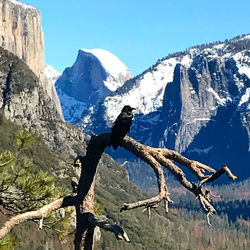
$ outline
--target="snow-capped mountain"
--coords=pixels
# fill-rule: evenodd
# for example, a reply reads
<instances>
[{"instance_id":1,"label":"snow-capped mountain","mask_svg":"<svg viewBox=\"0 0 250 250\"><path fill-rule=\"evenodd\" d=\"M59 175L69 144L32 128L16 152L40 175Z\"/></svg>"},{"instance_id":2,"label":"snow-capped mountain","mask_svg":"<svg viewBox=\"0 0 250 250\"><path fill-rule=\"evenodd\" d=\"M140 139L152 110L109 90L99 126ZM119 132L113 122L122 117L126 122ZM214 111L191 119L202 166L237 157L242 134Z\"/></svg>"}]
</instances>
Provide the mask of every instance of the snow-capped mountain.
<instances>
[{"instance_id":1,"label":"snow-capped mountain","mask_svg":"<svg viewBox=\"0 0 250 250\"><path fill-rule=\"evenodd\" d=\"M50 65L45 65L45 74L48 79L54 84L55 84L55 83L61 75L62 74Z\"/></svg>"},{"instance_id":2,"label":"snow-capped mountain","mask_svg":"<svg viewBox=\"0 0 250 250\"><path fill-rule=\"evenodd\" d=\"M178 52L160 60L153 66L138 76L129 80L95 107L94 112L90 113L76 124L88 133L88 129L97 133L105 132L109 128L124 105L128 104L138 109L131 130L131 135L143 143L154 146L168 147L217 167L220 163L228 163L233 171L240 164L244 166L249 165L250 153L250 106L249 102L250 84L250 35L245 35L227 41L198 46L194 47L183 52ZM239 176L243 178L243 171Z\"/></svg>"},{"instance_id":3,"label":"snow-capped mountain","mask_svg":"<svg viewBox=\"0 0 250 250\"><path fill-rule=\"evenodd\" d=\"M59 95L65 120L73 124L87 113L94 109L92 107L102 101L108 95L124 84L124 82L132 77L129 70L118 58L108 51L100 49L94 49L92 50L82 49L78 51L78 55L76 61L72 67L65 69L61 77L55 83L57 91Z\"/></svg>"},{"instance_id":4,"label":"snow-capped mountain","mask_svg":"<svg viewBox=\"0 0 250 250\"><path fill-rule=\"evenodd\" d=\"M192 69L199 64L198 58L205 57L207 61L212 61L213 59L220 58L224 61L228 61L230 58L234 60L239 70L239 74L246 74L249 78L250 70L248 65L249 61L248 50L239 51L238 53L230 50L232 46L233 40L230 42L211 45L205 48L197 46L185 52L176 53L167 57L167 58L160 60L153 66L138 76L132 79L110 96L107 96L104 100L103 104L105 108L105 119L108 126L114 120L119 113L122 107L128 103L132 106L136 106L138 114L143 114L145 115L155 111L164 104L162 102L167 83L173 82L175 69L177 64L183 65L181 67ZM214 98L219 102L225 103L226 99L220 99L219 95L211 88L209 91L214 94ZM250 36L246 36L241 39L235 39L235 43L239 44L242 41L248 43ZM198 74L197 78L201 79L202 74ZM242 88L242 83L239 81L239 88ZM195 61L197 65L194 65Z\"/></svg>"}]
</instances>

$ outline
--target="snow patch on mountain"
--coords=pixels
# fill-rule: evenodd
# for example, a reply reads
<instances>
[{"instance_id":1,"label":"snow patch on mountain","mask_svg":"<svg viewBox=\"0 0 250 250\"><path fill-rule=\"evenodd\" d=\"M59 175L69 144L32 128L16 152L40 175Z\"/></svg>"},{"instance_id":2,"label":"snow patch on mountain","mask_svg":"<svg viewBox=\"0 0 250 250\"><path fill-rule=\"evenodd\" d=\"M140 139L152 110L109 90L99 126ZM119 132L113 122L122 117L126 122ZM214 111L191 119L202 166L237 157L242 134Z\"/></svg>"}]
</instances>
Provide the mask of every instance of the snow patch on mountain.
<instances>
[{"instance_id":1,"label":"snow patch on mountain","mask_svg":"<svg viewBox=\"0 0 250 250\"><path fill-rule=\"evenodd\" d=\"M135 86L126 93L122 95L109 96L105 99L104 104L105 108L106 106L105 119L109 127L113 122L124 105L128 104L136 108L135 114L136 113L148 114L155 111L162 106L162 102L166 85L168 83L173 81L173 75L176 64L181 63L183 66L188 67L190 66L192 61L190 55L186 55L180 58L170 58L165 60L159 64L151 71L149 71L136 80Z\"/></svg>"},{"instance_id":2,"label":"snow patch on mountain","mask_svg":"<svg viewBox=\"0 0 250 250\"><path fill-rule=\"evenodd\" d=\"M209 88L205 90L207 90L207 91L213 94L219 105L225 105L227 100L226 98L222 98L218 95L219 94L215 92L213 88Z\"/></svg>"},{"instance_id":3,"label":"snow patch on mountain","mask_svg":"<svg viewBox=\"0 0 250 250\"><path fill-rule=\"evenodd\" d=\"M108 74L106 81L104 81L105 86L106 86L112 91L114 91L124 83L118 79L122 76L125 76L129 74L131 74L129 70L126 65L122 62L114 55L108 51L101 49L80 49L83 51L87 53L89 53L95 56L100 62L105 70Z\"/></svg>"},{"instance_id":4,"label":"snow patch on mountain","mask_svg":"<svg viewBox=\"0 0 250 250\"><path fill-rule=\"evenodd\" d=\"M204 149L201 149L195 148L189 151L190 152L195 152L199 154L199 155L204 154L208 154L210 150L211 151L213 148L213 146L211 146Z\"/></svg>"},{"instance_id":5,"label":"snow patch on mountain","mask_svg":"<svg viewBox=\"0 0 250 250\"><path fill-rule=\"evenodd\" d=\"M238 67L240 75L241 74L246 74L249 79L250 77L250 66L249 68L250 63L250 59L249 54L242 52L238 52L240 53L235 54L233 57L236 62L236 66Z\"/></svg>"},{"instance_id":6,"label":"snow patch on mountain","mask_svg":"<svg viewBox=\"0 0 250 250\"><path fill-rule=\"evenodd\" d=\"M245 93L243 94L245 95L242 95L241 99L238 105L239 106L243 105L244 103L248 103L249 105L250 97L250 88L247 88Z\"/></svg>"},{"instance_id":7,"label":"snow patch on mountain","mask_svg":"<svg viewBox=\"0 0 250 250\"><path fill-rule=\"evenodd\" d=\"M81 117L83 113L87 111L88 107L86 103L78 101L62 92L63 91L58 90L58 94L60 97L60 99L64 117L65 120L70 123L74 123L76 118L77 117ZM66 107L64 106L67 105Z\"/></svg>"},{"instance_id":8,"label":"snow patch on mountain","mask_svg":"<svg viewBox=\"0 0 250 250\"><path fill-rule=\"evenodd\" d=\"M195 118L195 119L185 124L188 125L192 123L194 123L198 121L198 122L202 121L206 121L206 122L211 120L211 118Z\"/></svg>"},{"instance_id":9,"label":"snow patch on mountain","mask_svg":"<svg viewBox=\"0 0 250 250\"><path fill-rule=\"evenodd\" d=\"M61 76L61 73L54 68L50 65L45 65L45 74L48 79L50 79L53 84L55 83L57 79Z\"/></svg>"}]
</instances>

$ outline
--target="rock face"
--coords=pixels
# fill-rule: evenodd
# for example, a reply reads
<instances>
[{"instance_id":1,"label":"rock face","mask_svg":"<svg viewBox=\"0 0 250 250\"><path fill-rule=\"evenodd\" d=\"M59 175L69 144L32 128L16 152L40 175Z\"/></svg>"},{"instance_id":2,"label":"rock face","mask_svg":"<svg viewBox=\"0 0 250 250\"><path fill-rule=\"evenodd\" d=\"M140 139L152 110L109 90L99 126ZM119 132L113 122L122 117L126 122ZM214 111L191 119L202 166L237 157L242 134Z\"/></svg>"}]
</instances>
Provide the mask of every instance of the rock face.
<instances>
[{"instance_id":1,"label":"rock face","mask_svg":"<svg viewBox=\"0 0 250 250\"><path fill-rule=\"evenodd\" d=\"M44 72L45 63L44 60L44 46L43 33L41 27L40 12L36 9L30 6L21 3L21 2L13 0L0 0L0 46L10 51L16 55L24 61L33 71L38 76Z\"/></svg>"},{"instance_id":2,"label":"rock face","mask_svg":"<svg viewBox=\"0 0 250 250\"><path fill-rule=\"evenodd\" d=\"M56 106L51 97L47 92L44 86L48 84L47 78L39 79L23 61L10 52L0 47L0 55L1 59L0 64L0 107L4 112L5 116L12 121L26 128L36 132L44 138L45 142L55 149L66 152L70 155L77 155L72 146L73 145L79 142L79 152L85 148L85 136L78 130L69 124L63 122Z\"/></svg>"},{"instance_id":3,"label":"rock face","mask_svg":"<svg viewBox=\"0 0 250 250\"><path fill-rule=\"evenodd\" d=\"M44 88L45 88L47 93L51 98L55 105L56 105L57 111L60 115L61 119L64 120L63 114L61 106L61 103L55 87L55 83L57 79L62 75L51 66L49 65L45 65L44 75L40 78L44 80Z\"/></svg>"},{"instance_id":4,"label":"rock face","mask_svg":"<svg viewBox=\"0 0 250 250\"><path fill-rule=\"evenodd\" d=\"M127 80L132 77L128 69L118 58L107 51L99 49L87 50L81 49L78 53L76 61L72 67L66 68L61 77L55 83L60 98L65 120L73 124L80 119L86 116L87 113L93 111L93 106L102 101L106 96L110 94L123 84Z\"/></svg>"},{"instance_id":5,"label":"rock face","mask_svg":"<svg viewBox=\"0 0 250 250\"><path fill-rule=\"evenodd\" d=\"M176 53L158 61L155 65L140 75L128 81L111 95L106 97L103 102L98 105L94 114L87 120L87 124L81 125L85 121L80 121L77 125L82 128L87 128L96 133L104 132L112 123L123 106L128 103L138 109L132 126L130 135L143 143L157 147L167 147L178 151L188 156L219 168L222 163L226 163L242 179L250 174L249 169L245 168L249 164L250 152L250 106L249 102L250 92L250 35L245 35L222 43L197 46L184 52ZM239 171L238 165L242 166Z\"/></svg>"},{"instance_id":6,"label":"rock face","mask_svg":"<svg viewBox=\"0 0 250 250\"><path fill-rule=\"evenodd\" d=\"M42 84L45 91L50 96L52 101L56 104L57 111L63 120L62 110L59 99L54 84L45 77L44 72L45 68L44 55L44 42L42 29L41 27L40 12L36 9L32 7L15 0L0 0L0 46L4 48L13 53L25 62L29 67L40 79L40 84Z\"/></svg>"},{"instance_id":7,"label":"rock face","mask_svg":"<svg viewBox=\"0 0 250 250\"><path fill-rule=\"evenodd\" d=\"M199 56L199 60L198 65L195 65L196 61L188 69L178 64L175 69L173 82L168 84L165 91L162 110L160 118L163 127L165 127L163 132L164 138L161 142L162 145L167 145L173 147L178 151L183 152L187 149L192 142L194 138L200 131L202 127L207 127L209 123L217 122L217 116L221 109L226 109L230 106L234 106L235 112L239 111L243 114L248 108L247 101L243 103L242 98L248 91L249 83L249 78L244 74L239 74L235 61L230 58L221 59L217 58L210 60L203 56ZM174 136L174 140L170 139ZM199 65L199 70L196 69Z\"/></svg>"}]
</instances>

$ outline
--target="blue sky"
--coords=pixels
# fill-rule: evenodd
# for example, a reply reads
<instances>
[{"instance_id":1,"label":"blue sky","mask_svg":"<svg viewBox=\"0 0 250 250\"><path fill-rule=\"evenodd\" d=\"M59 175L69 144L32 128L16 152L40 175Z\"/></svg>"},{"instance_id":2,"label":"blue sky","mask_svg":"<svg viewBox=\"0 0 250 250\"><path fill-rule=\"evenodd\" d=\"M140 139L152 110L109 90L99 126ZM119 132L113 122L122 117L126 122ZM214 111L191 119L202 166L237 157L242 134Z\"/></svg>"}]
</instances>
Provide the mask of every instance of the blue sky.
<instances>
[{"instance_id":1,"label":"blue sky","mask_svg":"<svg viewBox=\"0 0 250 250\"><path fill-rule=\"evenodd\" d=\"M115 55L128 66L133 75L137 75L152 65L159 59L166 56L170 53L184 50L189 47L205 43L233 38L244 33L250 33L250 0L211 0L207 1L197 0L153 0L73 0L69 1L61 0L21 0L39 9L41 13L45 42L45 56L46 64L52 65L56 69L61 72L67 67L69 67L74 63L79 49L83 48L88 49L99 48L108 50Z\"/></svg>"}]
</instances>

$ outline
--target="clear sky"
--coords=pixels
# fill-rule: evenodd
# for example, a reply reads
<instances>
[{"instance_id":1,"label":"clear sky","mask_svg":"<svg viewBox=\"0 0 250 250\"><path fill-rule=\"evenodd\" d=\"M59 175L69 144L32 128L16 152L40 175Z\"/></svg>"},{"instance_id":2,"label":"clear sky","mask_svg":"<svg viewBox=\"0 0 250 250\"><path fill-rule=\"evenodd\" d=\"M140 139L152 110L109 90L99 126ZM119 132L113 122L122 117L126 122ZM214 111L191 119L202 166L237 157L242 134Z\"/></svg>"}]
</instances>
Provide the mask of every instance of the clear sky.
<instances>
[{"instance_id":1,"label":"clear sky","mask_svg":"<svg viewBox=\"0 0 250 250\"><path fill-rule=\"evenodd\" d=\"M139 74L155 63L159 59L164 57L171 53L184 50L187 48L195 45L233 38L238 35L250 33L250 0L210 0L206 1L200 0L99 0L22 0L22 2L27 3L39 9L41 13L45 42L45 57L46 63L52 66L56 69L61 72L67 67L71 67L75 60L79 49L83 48L88 49L99 48L107 50L117 56L131 71L133 75Z\"/></svg>"}]
</instances>

